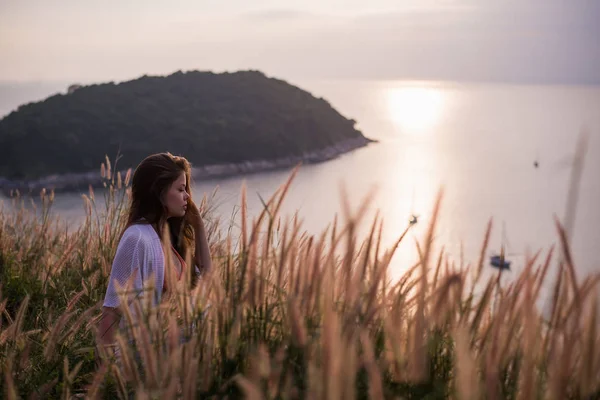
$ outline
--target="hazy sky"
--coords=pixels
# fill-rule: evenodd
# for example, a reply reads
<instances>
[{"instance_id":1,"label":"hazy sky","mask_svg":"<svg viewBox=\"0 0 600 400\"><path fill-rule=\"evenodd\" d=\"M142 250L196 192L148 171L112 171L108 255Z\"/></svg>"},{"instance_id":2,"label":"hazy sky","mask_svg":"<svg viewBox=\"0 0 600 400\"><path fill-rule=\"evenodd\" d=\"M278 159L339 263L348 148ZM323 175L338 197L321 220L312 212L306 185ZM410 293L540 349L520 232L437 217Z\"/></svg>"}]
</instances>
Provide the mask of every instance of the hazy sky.
<instances>
[{"instance_id":1,"label":"hazy sky","mask_svg":"<svg viewBox=\"0 0 600 400\"><path fill-rule=\"evenodd\" d=\"M0 0L0 81L95 81L122 80L146 74L166 74L181 69L222 70L257 69L282 78L443 79L490 80L532 82L600 83L600 0L288 0L173 0L169 1L137 0Z\"/></svg>"}]
</instances>

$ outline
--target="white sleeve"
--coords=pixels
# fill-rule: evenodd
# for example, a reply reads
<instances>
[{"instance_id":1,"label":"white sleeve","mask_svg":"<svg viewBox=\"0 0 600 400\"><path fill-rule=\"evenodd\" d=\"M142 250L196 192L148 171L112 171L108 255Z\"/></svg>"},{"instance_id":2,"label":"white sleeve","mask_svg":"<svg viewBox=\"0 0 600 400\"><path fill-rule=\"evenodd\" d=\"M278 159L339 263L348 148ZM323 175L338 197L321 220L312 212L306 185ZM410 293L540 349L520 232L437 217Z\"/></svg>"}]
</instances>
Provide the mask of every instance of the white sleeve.
<instances>
[{"instance_id":1,"label":"white sleeve","mask_svg":"<svg viewBox=\"0 0 600 400\"><path fill-rule=\"evenodd\" d=\"M133 290L136 290L137 283L141 281L141 272L146 259L145 243L139 230L127 230L124 234L119 243L115 257L113 261L103 306L116 308L120 305L120 301L118 293L118 287L124 287L135 274Z\"/></svg>"}]
</instances>

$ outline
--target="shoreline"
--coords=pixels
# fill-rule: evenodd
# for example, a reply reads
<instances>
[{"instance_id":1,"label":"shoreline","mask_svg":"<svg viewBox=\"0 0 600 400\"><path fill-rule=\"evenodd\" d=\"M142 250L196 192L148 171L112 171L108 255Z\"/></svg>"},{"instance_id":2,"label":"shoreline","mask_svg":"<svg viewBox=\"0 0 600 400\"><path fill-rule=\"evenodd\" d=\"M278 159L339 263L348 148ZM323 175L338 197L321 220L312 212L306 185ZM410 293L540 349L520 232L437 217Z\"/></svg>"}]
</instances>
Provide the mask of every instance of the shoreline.
<instances>
[{"instance_id":1,"label":"shoreline","mask_svg":"<svg viewBox=\"0 0 600 400\"><path fill-rule=\"evenodd\" d=\"M245 174L250 174L277 170L292 167L300 163L309 164L321 163L366 146L377 141L363 136L349 139L324 148L299 155L291 156L270 160L256 160L237 163L228 163L209 165L192 168L192 179L209 179L222 178ZM38 194L42 189L51 190L57 193L74 192L81 190L86 190L91 186L95 188L102 187L104 181L101 177L99 170L89 172L52 175L33 180L9 180L0 176L0 192L9 198L11 192L18 191L22 194ZM120 171L124 178L128 168Z\"/></svg>"}]
</instances>

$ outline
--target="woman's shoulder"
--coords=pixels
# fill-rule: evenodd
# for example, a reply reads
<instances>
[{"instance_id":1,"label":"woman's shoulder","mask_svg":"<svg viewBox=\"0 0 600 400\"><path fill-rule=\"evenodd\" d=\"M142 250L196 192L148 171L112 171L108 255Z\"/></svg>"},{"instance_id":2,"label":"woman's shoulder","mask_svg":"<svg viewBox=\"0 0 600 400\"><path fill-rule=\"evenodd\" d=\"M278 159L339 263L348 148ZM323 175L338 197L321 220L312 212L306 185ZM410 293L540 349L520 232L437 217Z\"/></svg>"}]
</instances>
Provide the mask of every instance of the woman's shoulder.
<instances>
[{"instance_id":1,"label":"woman's shoulder","mask_svg":"<svg viewBox=\"0 0 600 400\"><path fill-rule=\"evenodd\" d=\"M126 228L121 238L121 243L133 244L133 243L146 245L150 245L156 242L157 239L160 243L160 240L154 228L149 224L145 224L142 223L138 224L133 224Z\"/></svg>"}]
</instances>

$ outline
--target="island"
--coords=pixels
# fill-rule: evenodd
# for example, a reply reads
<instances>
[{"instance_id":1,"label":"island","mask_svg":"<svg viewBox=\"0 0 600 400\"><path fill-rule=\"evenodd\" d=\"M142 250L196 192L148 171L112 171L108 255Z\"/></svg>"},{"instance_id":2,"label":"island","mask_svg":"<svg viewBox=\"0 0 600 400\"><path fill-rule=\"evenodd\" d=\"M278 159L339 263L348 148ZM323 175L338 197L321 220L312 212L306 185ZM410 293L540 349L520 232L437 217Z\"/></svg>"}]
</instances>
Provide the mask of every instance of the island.
<instances>
[{"instance_id":1,"label":"island","mask_svg":"<svg viewBox=\"0 0 600 400\"><path fill-rule=\"evenodd\" d=\"M179 71L167 76L145 76L125 82L88 85L71 85L66 93L54 95L42 101L23 105L0 120L0 190L38 191L43 188L61 191L75 190L101 184L99 166L107 155L110 159L118 156L118 169L134 168L148 154L167 151L187 158L192 162L194 178L211 178L291 167L299 163L315 163L325 161L373 142L357 129L355 120L344 117L325 100L282 80L270 77L259 71L241 71L230 73L217 73L201 71Z\"/></svg>"}]
</instances>

